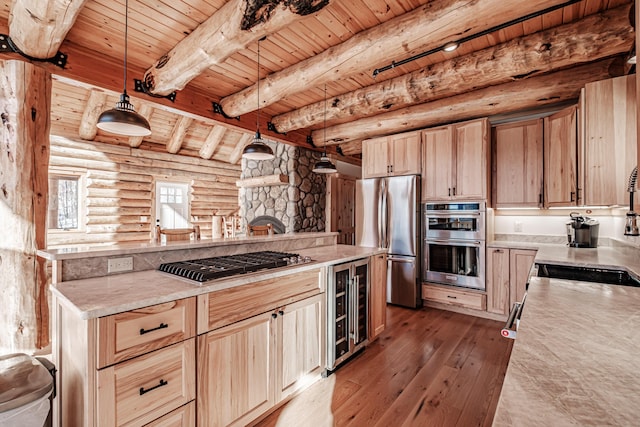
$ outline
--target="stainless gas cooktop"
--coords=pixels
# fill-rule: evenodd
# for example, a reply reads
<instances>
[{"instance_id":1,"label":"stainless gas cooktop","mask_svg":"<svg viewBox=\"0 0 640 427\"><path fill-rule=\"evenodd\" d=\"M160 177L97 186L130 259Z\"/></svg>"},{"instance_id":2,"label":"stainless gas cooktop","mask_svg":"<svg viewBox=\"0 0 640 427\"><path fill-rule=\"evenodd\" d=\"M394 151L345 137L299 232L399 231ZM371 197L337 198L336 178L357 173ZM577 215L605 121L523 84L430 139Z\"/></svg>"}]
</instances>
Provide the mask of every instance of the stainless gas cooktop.
<instances>
[{"instance_id":1,"label":"stainless gas cooktop","mask_svg":"<svg viewBox=\"0 0 640 427\"><path fill-rule=\"evenodd\" d=\"M302 257L297 254L268 251L250 253L201 259L161 264L157 270L202 283L210 280L252 272L260 270L276 268L294 264L304 263L312 261L309 257Z\"/></svg>"}]
</instances>

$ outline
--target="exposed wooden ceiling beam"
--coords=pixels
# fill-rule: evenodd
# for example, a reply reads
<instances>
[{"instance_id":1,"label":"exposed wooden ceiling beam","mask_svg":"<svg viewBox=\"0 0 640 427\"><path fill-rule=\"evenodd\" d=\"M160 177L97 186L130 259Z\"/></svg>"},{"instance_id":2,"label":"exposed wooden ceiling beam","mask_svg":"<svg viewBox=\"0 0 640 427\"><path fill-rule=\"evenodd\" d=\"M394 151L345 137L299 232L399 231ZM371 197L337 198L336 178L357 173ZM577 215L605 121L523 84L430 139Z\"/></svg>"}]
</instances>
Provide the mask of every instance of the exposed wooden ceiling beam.
<instances>
[{"instance_id":1,"label":"exposed wooden ceiling beam","mask_svg":"<svg viewBox=\"0 0 640 427\"><path fill-rule=\"evenodd\" d=\"M344 144L341 144L340 147L344 155L349 156L355 155L356 154L360 154L362 151L362 139L358 140L356 140L348 142Z\"/></svg>"},{"instance_id":2,"label":"exposed wooden ceiling beam","mask_svg":"<svg viewBox=\"0 0 640 427\"><path fill-rule=\"evenodd\" d=\"M80 137L85 140L94 140L97 133L97 129L96 125L100 115L106 108L106 103L107 95L104 91L93 89L95 90L91 90L80 122L78 133Z\"/></svg>"},{"instance_id":3,"label":"exposed wooden ceiling beam","mask_svg":"<svg viewBox=\"0 0 640 427\"><path fill-rule=\"evenodd\" d=\"M137 111L142 116L149 121L154 108L148 103L142 103L140 107ZM133 148L138 148L142 143L145 137L141 136L134 137L129 137L129 146Z\"/></svg>"},{"instance_id":4,"label":"exposed wooden ceiling beam","mask_svg":"<svg viewBox=\"0 0 640 427\"><path fill-rule=\"evenodd\" d=\"M117 94L121 93L123 88L122 75L122 63L114 61L98 52L91 51L70 42L64 42L61 48L69 57L65 69L61 69L50 63L38 63L39 66L50 71L55 78L66 82L72 85L88 87L93 86L113 91ZM226 118L219 114L214 113L211 102L218 100L209 98L204 92L188 87L181 91L174 102L163 98L149 98L145 95L136 93L133 78L137 76L142 76L144 69L128 64L128 74L132 77L126 82L127 90L134 104L138 98L153 103L153 107L174 113L183 114L198 119L206 118L232 129L245 132L255 133L256 127L256 113L244 115L237 120L233 118ZM307 132L293 131L283 135L270 131L267 126L268 118L261 114L260 127L262 135L271 140L283 142L293 145L307 147ZM0 59L11 59L26 60L15 53L0 52Z\"/></svg>"},{"instance_id":5,"label":"exposed wooden ceiling beam","mask_svg":"<svg viewBox=\"0 0 640 427\"><path fill-rule=\"evenodd\" d=\"M50 58L56 55L68 32L74 23L87 0L13 0L9 17L9 35L16 46L23 52L32 57L43 59Z\"/></svg>"},{"instance_id":6,"label":"exposed wooden ceiling beam","mask_svg":"<svg viewBox=\"0 0 640 427\"><path fill-rule=\"evenodd\" d=\"M399 46L403 46L408 56L413 52L435 48L450 40L455 40L466 34L474 34L503 23L557 4L562 4L566 0L531 0L519 3L517 8L503 0L486 0L480 1L458 0L435 0L407 13L355 35L344 42L314 56L268 76L260 82L260 93L261 107L273 104L288 96L328 82L343 79L358 73L370 71L381 62L391 62L394 58L389 56L396 52ZM227 115L238 116L255 110L257 105L257 83L223 99L219 102Z\"/></svg>"},{"instance_id":7,"label":"exposed wooden ceiling beam","mask_svg":"<svg viewBox=\"0 0 640 427\"><path fill-rule=\"evenodd\" d=\"M246 145L250 143L254 136L250 134L243 134L240 138L230 156L229 163L233 165L238 163L242 156L243 150Z\"/></svg>"},{"instance_id":8,"label":"exposed wooden ceiling beam","mask_svg":"<svg viewBox=\"0 0 640 427\"><path fill-rule=\"evenodd\" d=\"M266 35L271 34L326 6L330 0L295 0L286 2L284 6L281 2L265 1L229 0L217 12L204 22L170 51L156 62L145 74L145 81L154 94L167 95L176 90L181 90L194 78L213 65L222 63L233 54L245 48L251 43Z\"/></svg>"},{"instance_id":9,"label":"exposed wooden ceiling beam","mask_svg":"<svg viewBox=\"0 0 640 427\"><path fill-rule=\"evenodd\" d=\"M213 155L216 149L222 140L226 132L226 128L222 126L214 126L209 133L199 152L200 157L204 159L210 159Z\"/></svg>"},{"instance_id":10,"label":"exposed wooden ceiling beam","mask_svg":"<svg viewBox=\"0 0 640 427\"><path fill-rule=\"evenodd\" d=\"M630 4L571 23L510 41L496 46L442 62L399 77L331 98L327 106L327 120L337 119L346 120L379 114L418 103L422 103L473 90L546 73L555 70L628 52L633 48L634 32L629 19ZM323 122L325 103L321 101L272 118L272 122L280 132L309 127Z\"/></svg>"},{"instance_id":11,"label":"exposed wooden ceiling beam","mask_svg":"<svg viewBox=\"0 0 640 427\"><path fill-rule=\"evenodd\" d=\"M174 154L178 153L183 143L185 135L188 129L192 122L192 118L181 116L176 123L173 129L170 137L168 143L167 141L166 147L168 152Z\"/></svg>"},{"instance_id":12,"label":"exposed wooden ceiling beam","mask_svg":"<svg viewBox=\"0 0 640 427\"><path fill-rule=\"evenodd\" d=\"M409 107L387 113L326 128L327 145L344 144L351 141L416 129L447 123L531 108L577 98L582 87L589 82L611 78L610 68L614 60L604 60L598 62L523 80L490 87L435 101ZM312 138L321 138L324 130L312 131Z\"/></svg>"}]
</instances>

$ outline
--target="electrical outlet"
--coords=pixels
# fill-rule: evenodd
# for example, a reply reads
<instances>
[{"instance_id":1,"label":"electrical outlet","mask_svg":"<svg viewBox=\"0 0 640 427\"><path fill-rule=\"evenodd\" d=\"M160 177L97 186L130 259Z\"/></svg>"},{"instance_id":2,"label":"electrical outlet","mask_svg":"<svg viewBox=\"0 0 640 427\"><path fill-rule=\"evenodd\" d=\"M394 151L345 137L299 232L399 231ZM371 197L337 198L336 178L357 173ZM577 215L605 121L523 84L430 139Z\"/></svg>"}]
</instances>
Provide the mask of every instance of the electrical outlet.
<instances>
[{"instance_id":1,"label":"electrical outlet","mask_svg":"<svg viewBox=\"0 0 640 427\"><path fill-rule=\"evenodd\" d=\"M520 221L515 221L514 224L514 232L522 232L523 230L523 223Z\"/></svg>"},{"instance_id":2,"label":"electrical outlet","mask_svg":"<svg viewBox=\"0 0 640 427\"><path fill-rule=\"evenodd\" d=\"M123 257L121 258L114 258L108 260L108 273L112 273L119 272L129 271L133 270L133 257Z\"/></svg>"},{"instance_id":3,"label":"electrical outlet","mask_svg":"<svg viewBox=\"0 0 640 427\"><path fill-rule=\"evenodd\" d=\"M146 216L140 216L140 222L144 223L148 221L148 217Z\"/></svg>"}]
</instances>

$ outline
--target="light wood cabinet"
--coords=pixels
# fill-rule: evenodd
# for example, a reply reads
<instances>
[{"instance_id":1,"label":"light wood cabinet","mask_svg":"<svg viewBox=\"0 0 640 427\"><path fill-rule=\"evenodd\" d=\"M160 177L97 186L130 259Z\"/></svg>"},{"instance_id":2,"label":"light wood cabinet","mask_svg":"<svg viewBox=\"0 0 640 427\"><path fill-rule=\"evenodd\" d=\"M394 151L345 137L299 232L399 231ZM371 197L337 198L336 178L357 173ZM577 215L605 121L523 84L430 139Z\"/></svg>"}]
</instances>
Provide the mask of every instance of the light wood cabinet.
<instances>
[{"instance_id":1,"label":"light wood cabinet","mask_svg":"<svg viewBox=\"0 0 640 427\"><path fill-rule=\"evenodd\" d=\"M616 205L627 206L630 196L626 190L629 176L637 162L636 107L636 88L635 75L629 75L586 84L581 101L584 109L584 204L590 206L612 206Z\"/></svg>"},{"instance_id":2,"label":"light wood cabinet","mask_svg":"<svg viewBox=\"0 0 640 427\"><path fill-rule=\"evenodd\" d=\"M362 170L363 178L420 174L421 163L420 162L420 133L416 131L376 138L363 141L362 148L362 153L363 165Z\"/></svg>"},{"instance_id":3,"label":"light wood cabinet","mask_svg":"<svg viewBox=\"0 0 640 427\"><path fill-rule=\"evenodd\" d=\"M575 206L579 204L578 174L578 133L577 106L570 106L544 119L544 207Z\"/></svg>"},{"instance_id":4,"label":"light wood cabinet","mask_svg":"<svg viewBox=\"0 0 640 427\"><path fill-rule=\"evenodd\" d=\"M487 279L486 283L487 299L487 311L493 313L507 316L514 302L522 301L526 289L526 285L529 273L534 261L537 250L498 248L492 247L487 249Z\"/></svg>"},{"instance_id":5,"label":"light wood cabinet","mask_svg":"<svg viewBox=\"0 0 640 427\"><path fill-rule=\"evenodd\" d=\"M185 341L103 369L98 370L98 397L97 402L98 424L106 426L141 425L150 422L179 407L195 399L195 338Z\"/></svg>"},{"instance_id":6,"label":"light wood cabinet","mask_svg":"<svg viewBox=\"0 0 640 427\"><path fill-rule=\"evenodd\" d=\"M422 131L423 153L422 197L423 201L485 199L487 198L489 180L489 125L487 119L480 119Z\"/></svg>"},{"instance_id":7,"label":"light wood cabinet","mask_svg":"<svg viewBox=\"0 0 640 427\"><path fill-rule=\"evenodd\" d=\"M142 425L158 421L158 425L177 425L159 423L163 417L194 400L196 391L195 362L195 297L156 305L95 319L82 320L63 303L54 298L54 321L57 344L54 350L54 362L59 370L58 396L56 400L59 405L54 412L61 426L83 425L88 427L126 425ZM188 414L177 418L189 421Z\"/></svg>"},{"instance_id":8,"label":"light wood cabinet","mask_svg":"<svg viewBox=\"0 0 640 427\"><path fill-rule=\"evenodd\" d=\"M183 406L150 423L145 425L145 427L192 427L196 425L195 410L195 402L191 402Z\"/></svg>"},{"instance_id":9,"label":"light wood cabinet","mask_svg":"<svg viewBox=\"0 0 640 427\"><path fill-rule=\"evenodd\" d=\"M276 339L277 343L277 362L276 402L279 402L308 384L308 379L319 376L325 366L325 347L324 343L326 323L324 295L319 295L288 305L278 311Z\"/></svg>"},{"instance_id":10,"label":"light wood cabinet","mask_svg":"<svg viewBox=\"0 0 640 427\"><path fill-rule=\"evenodd\" d=\"M355 244L355 186L356 178L351 176L347 176L340 174L328 174L326 182L326 217L325 228L327 231L338 232L337 241L338 244L347 244L351 245Z\"/></svg>"},{"instance_id":11,"label":"light wood cabinet","mask_svg":"<svg viewBox=\"0 0 640 427\"><path fill-rule=\"evenodd\" d=\"M458 288L450 286L437 285L433 284L422 284L422 299L429 301L444 304L484 311L486 308L486 295L484 292L470 289Z\"/></svg>"},{"instance_id":12,"label":"light wood cabinet","mask_svg":"<svg viewBox=\"0 0 640 427\"><path fill-rule=\"evenodd\" d=\"M311 378L319 378L324 365L324 313L323 294L312 297L275 309L209 332L198 337L198 401L197 418L199 426L244 426L302 387L308 385Z\"/></svg>"},{"instance_id":13,"label":"light wood cabinet","mask_svg":"<svg viewBox=\"0 0 640 427\"><path fill-rule=\"evenodd\" d=\"M197 425L201 427L214 426L244 425L275 405L273 369L275 365L275 320L270 311L216 330L198 336L198 359L197 370L198 386Z\"/></svg>"},{"instance_id":14,"label":"light wood cabinet","mask_svg":"<svg viewBox=\"0 0 640 427\"><path fill-rule=\"evenodd\" d=\"M380 254L371 257L370 267L371 266L370 292L369 295L370 300L369 304L370 310L369 321L370 319L369 332L369 340L372 341L383 332L386 326L387 287L387 254Z\"/></svg>"},{"instance_id":15,"label":"light wood cabinet","mask_svg":"<svg viewBox=\"0 0 640 427\"><path fill-rule=\"evenodd\" d=\"M494 168L493 179L494 202L496 208L507 207L538 207L542 205L543 165L543 123L541 119L494 126L493 131Z\"/></svg>"}]
</instances>

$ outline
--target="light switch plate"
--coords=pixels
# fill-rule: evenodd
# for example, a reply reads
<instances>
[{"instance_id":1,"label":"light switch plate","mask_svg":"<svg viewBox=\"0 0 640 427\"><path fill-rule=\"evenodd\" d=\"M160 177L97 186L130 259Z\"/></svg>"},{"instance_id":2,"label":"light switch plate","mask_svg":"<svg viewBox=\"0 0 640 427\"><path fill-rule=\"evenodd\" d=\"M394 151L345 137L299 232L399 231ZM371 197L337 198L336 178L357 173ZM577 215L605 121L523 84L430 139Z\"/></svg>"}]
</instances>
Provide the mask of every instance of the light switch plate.
<instances>
[{"instance_id":1,"label":"light switch plate","mask_svg":"<svg viewBox=\"0 0 640 427\"><path fill-rule=\"evenodd\" d=\"M133 271L133 257L122 257L120 258L114 258L108 260L108 273L122 272L127 271Z\"/></svg>"}]
</instances>

